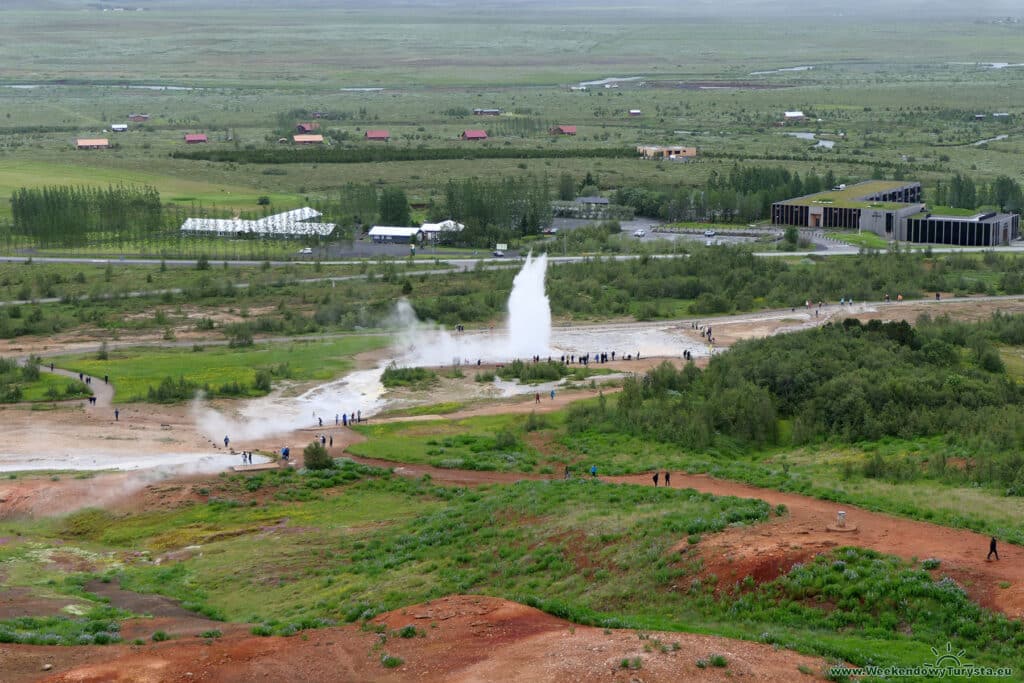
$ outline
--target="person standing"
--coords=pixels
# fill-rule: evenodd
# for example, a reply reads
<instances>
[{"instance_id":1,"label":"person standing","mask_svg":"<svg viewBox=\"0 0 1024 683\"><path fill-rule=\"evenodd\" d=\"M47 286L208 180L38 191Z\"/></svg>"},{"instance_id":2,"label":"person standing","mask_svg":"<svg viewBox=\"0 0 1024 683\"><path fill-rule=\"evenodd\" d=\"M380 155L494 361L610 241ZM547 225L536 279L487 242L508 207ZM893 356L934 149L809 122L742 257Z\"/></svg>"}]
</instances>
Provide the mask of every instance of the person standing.
<instances>
[{"instance_id":1,"label":"person standing","mask_svg":"<svg viewBox=\"0 0 1024 683\"><path fill-rule=\"evenodd\" d=\"M115 421L119 421L119 410L117 409L116 408L114 412L115 416Z\"/></svg>"},{"instance_id":2,"label":"person standing","mask_svg":"<svg viewBox=\"0 0 1024 683\"><path fill-rule=\"evenodd\" d=\"M554 389L553 388L550 392L550 396L551 400L554 400L555 398L556 393Z\"/></svg>"},{"instance_id":3,"label":"person standing","mask_svg":"<svg viewBox=\"0 0 1024 683\"><path fill-rule=\"evenodd\" d=\"M990 547L989 552L986 559L990 561L993 554L994 554L996 560L999 560L999 557L997 549L997 539L993 536L990 541Z\"/></svg>"},{"instance_id":4,"label":"person standing","mask_svg":"<svg viewBox=\"0 0 1024 683\"><path fill-rule=\"evenodd\" d=\"M225 448L228 448L230 441L229 437L226 435L223 440Z\"/></svg>"},{"instance_id":5,"label":"person standing","mask_svg":"<svg viewBox=\"0 0 1024 683\"><path fill-rule=\"evenodd\" d=\"M342 422L344 427L348 427L348 415L346 414L342 414Z\"/></svg>"},{"instance_id":6,"label":"person standing","mask_svg":"<svg viewBox=\"0 0 1024 683\"><path fill-rule=\"evenodd\" d=\"M659 472L656 471L653 475L652 480L653 478L654 486L656 489L658 486L659 476Z\"/></svg>"},{"instance_id":7,"label":"person standing","mask_svg":"<svg viewBox=\"0 0 1024 683\"><path fill-rule=\"evenodd\" d=\"M670 487L670 472L665 470L664 475L664 483L665 487Z\"/></svg>"},{"instance_id":8,"label":"person standing","mask_svg":"<svg viewBox=\"0 0 1024 683\"><path fill-rule=\"evenodd\" d=\"M332 434L329 438L329 445L332 449L333 447L333 436Z\"/></svg>"},{"instance_id":9,"label":"person standing","mask_svg":"<svg viewBox=\"0 0 1024 683\"><path fill-rule=\"evenodd\" d=\"M591 472L592 477L596 478L598 469L596 465L592 465L590 469L590 474Z\"/></svg>"}]
</instances>

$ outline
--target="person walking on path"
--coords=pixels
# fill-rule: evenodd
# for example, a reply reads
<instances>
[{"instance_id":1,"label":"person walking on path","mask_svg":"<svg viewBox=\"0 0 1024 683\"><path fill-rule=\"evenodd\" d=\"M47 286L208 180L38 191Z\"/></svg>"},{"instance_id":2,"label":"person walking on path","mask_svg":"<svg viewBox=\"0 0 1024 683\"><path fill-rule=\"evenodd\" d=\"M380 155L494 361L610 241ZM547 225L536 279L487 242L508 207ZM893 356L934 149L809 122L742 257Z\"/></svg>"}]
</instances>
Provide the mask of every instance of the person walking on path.
<instances>
[{"instance_id":1,"label":"person walking on path","mask_svg":"<svg viewBox=\"0 0 1024 683\"><path fill-rule=\"evenodd\" d=\"M333 436L332 434L329 438L329 446L332 447L333 447Z\"/></svg>"},{"instance_id":2,"label":"person walking on path","mask_svg":"<svg viewBox=\"0 0 1024 683\"><path fill-rule=\"evenodd\" d=\"M347 427L348 425L348 418L347 414L342 414L342 422L343 426Z\"/></svg>"},{"instance_id":3,"label":"person walking on path","mask_svg":"<svg viewBox=\"0 0 1024 683\"><path fill-rule=\"evenodd\" d=\"M658 486L659 477L659 473L656 471L653 475L652 480L653 478L654 486L656 489Z\"/></svg>"},{"instance_id":4,"label":"person walking on path","mask_svg":"<svg viewBox=\"0 0 1024 683\"><path fill-rule=\"evenodd\" d=\"M117 409L116 408L114 412L115 416L115 421L119 421L119 410Z\"/></svg>"},{"instance_id":5,"label":"person walking on path","mask_svg":"<svg viewBox=\"0 0 1024 683\"><path fill-rule=\"evenodd\" d=\"M597 467L596 465L592 465L590 469L590 474L591 472L592 477L596 478L597 476Z\"/></svg>"},{"instance_id":6,"label":"person walking on path","mask_svg":"<svg viewBox=\"0 0 1024 683\"><path fill-rule=\"evenodd\" d=\"M228 448L230 441L229 437L227 436L225 436L223 442L224 440L224 444L225 448Z\"/></svg>"},{"instance_id":7,"label":"person walking on path","mask_svg":"<svg viewBox=\"0 0 1024 683\"><path fill-rule=\"evenodd\" d=\"M991 560L992 555L994 554L996 560L999 560L999 557L997 549L997 539L993 536L990 541L990 549L986 559L987 561Z\"/></svg>"},{"instance_id":8,"label":"person walking on path","mask_svg":"<svg viewBox=\"0 0 1024 683\"><path fill-rule=\"evenodd\" d=\"M556 393L554 389L553 388L550 392L550 396L551 400L554 400L555 398Z\"/></svg>"},{"instance_id":9,"label":"person walking on path","mask_svg":"<svg viewBox=\"0 0 1024 683\"><path fill-rule=\"evenodd\" d=\"M571 473L570 466L566 464L564 472L564 479L568 481L571 477Z\"/></svg>"},{"instance_id":10,"label":"person walking on path","mask_svg":"<svg viewBox=\"0 0 1024 683\"><path fill-rule=\"evenodd\" d=\"M535 395L535 402L536 404L540 404L541 401L539 392L538 391Z\"/></svg>"},{"instance_id":11,"label":"person walking on path","mask_svg":"<svg viewBox=\"0 0 1024 683\"><path fill-rule=\"evenodd\" d=\"M323 421L322 417L319 417L318 419L319 425L317 426L322 427L323 425Z\"/></svg>"},{"instance_id":12,"label":"person walking on path","mask_svg":"<svg viewBox=\"0 0 1024 683\"><path fill-rule=\"evenodd\" d=\"M664 475L664 483L665 487L670 487L670 472L665 470Z\"/></svg>"}]
</instances>

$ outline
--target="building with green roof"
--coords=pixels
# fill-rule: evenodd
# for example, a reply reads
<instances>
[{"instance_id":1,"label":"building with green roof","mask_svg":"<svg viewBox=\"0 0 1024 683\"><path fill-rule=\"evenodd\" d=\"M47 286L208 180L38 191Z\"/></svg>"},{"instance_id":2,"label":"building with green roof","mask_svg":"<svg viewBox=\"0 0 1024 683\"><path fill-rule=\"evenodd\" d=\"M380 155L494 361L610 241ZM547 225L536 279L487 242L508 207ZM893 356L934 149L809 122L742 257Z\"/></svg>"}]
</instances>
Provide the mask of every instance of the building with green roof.
<instances>
[{"instance_id":1,"label":"building with green roof","mask_svg":"<svg viewBox=\"0 0 1024 683\"><path fill-rule=\"evenodd\" d=\"M854 229L871 232L887 239L920 243L949 244L963 246L994 246L1008 244L1019 236L1019 215L991 212L958 212L954 215L932 214L922 200L921 184L917 182L872 180L850 185L841 185L831 190L779 202L772 205L771 216L774 225L827 229Z\"/></svg>"}]
</instances>

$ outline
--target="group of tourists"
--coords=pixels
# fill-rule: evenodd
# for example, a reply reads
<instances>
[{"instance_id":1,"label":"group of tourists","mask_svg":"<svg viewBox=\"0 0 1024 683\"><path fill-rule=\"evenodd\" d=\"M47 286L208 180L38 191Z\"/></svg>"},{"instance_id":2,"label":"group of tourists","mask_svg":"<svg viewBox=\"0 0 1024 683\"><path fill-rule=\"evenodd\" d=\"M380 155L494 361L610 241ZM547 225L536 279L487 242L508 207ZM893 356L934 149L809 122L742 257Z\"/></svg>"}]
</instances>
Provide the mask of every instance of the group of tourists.
<instances>
[{"instance_id":1,"label":"group of tourists","mask_svg":"<svg viewBox=\"0 0 1024 683\"><path fill-rule=\"evenodd\" d=\"M714 345L715 340L712 334L712 327L709 325L706 326L695 321L691 323L691 329L698 330L703 338L705 338L709 344ZM686 354L684 354L684 358L686 358Z\"/></svg>"},{"instance_id":2,"label":"group of tourists","mask_svg":"<svg viewBox=\"0 0 1024 683\"><path fill-rule=\"evenodd\" d=\"M360 423L363 421L360 409L349 414L343 413L335 415L335 426L339 425L347 427L351 424ZM319 420L320 427L323 424L322 419Z\"/></svg>"},{"instance_id":3,"label":"group of tourists","mask_svg":"<svg viewBox=\"0 0 1024 683\"><path fill-rule=\"evenodd\" d=\"M639 351L635 354L623 354L612 351L610 352L596 352L579 355L573 354L564 355L560 356L560 362L567 365L572 364L578 364L587 366L592 362L599 364L614 362L618 357L618 360L639 360L641 356ZM552 358L549 357L549 363Z\"/></svg>"}]
</instances>

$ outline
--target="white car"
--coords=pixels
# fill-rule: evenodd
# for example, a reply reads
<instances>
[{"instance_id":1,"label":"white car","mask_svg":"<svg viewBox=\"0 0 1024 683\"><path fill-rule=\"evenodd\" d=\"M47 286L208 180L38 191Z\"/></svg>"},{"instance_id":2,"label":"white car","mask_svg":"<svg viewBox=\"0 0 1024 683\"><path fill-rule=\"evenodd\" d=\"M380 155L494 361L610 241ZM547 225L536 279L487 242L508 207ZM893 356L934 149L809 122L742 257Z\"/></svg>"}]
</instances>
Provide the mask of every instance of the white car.
<instances>
[{"instance_id":1,"label":"white car","mask_svg":"<svg viewBox=\"0 0 1024 683\"><path fill-rule=\"evenodd\" d=\"M639 230L634 231L633 236L638 238L642 238L646 236L646 231L642 229L637 229Z\"/></svg>"},{"instance_id":2,"label":"white car","mask_svg":"<svg viewBox=\"0 0 1024 683\"><path fill-rule=\"evenodd\" d=\"M716 237L716 233L714 229L709 229L704 232L704 236L707 237Z\"/></svg>"},{"instance_id":3,"label":"white car","mask_svg":"<svg viewBox=\"0 0 1024 683\"><path fill-rule=\"evenodd\" d=\"M298 251L298 254L303 255L310 255L314 252L313 251L311 247L304 247Z\"/></svg>"}]
</instances>

